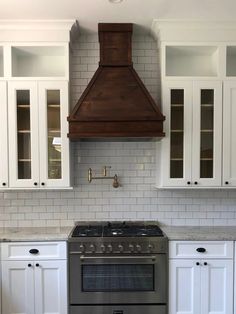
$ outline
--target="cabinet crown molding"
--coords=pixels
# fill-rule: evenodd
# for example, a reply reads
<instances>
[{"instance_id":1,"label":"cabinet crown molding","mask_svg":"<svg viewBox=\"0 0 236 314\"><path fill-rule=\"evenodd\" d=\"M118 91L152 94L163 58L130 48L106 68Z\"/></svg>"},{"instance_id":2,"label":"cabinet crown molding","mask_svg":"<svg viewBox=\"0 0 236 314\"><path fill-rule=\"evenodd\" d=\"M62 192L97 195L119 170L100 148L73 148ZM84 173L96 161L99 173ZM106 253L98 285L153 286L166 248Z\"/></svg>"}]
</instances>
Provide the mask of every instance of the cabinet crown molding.
<instances>
[{"instance_id":1,"label":"cabinet crown molding","mask_svg":"<svg viewBox=\"0 0 236 314\"><path fill-rule=\"evenodd\" d=\"M75 24L77 29L78 25L76 20L65 19L67 20L0 20L0 42L24 42L28 41L39 42L59 42L57 41L70 42L70 33L71 29L74 29Z\"/></svg>"},{"instance_id":2,"label":"cabinet crown molding","mask_svg":"<svg viewBox=\"0 0 236 314\"><path fill-rule=\"evenodd\" d=\"M153 35L157 40L161 42L166 41L172 41L201 42L205 41L210 42L219 42L236 41L236 21L217 21L195 20L182 20L177 19L173 20L163 19L164 20L154 19L152 23L151 30Z\"/></svg>"}]
</instances>

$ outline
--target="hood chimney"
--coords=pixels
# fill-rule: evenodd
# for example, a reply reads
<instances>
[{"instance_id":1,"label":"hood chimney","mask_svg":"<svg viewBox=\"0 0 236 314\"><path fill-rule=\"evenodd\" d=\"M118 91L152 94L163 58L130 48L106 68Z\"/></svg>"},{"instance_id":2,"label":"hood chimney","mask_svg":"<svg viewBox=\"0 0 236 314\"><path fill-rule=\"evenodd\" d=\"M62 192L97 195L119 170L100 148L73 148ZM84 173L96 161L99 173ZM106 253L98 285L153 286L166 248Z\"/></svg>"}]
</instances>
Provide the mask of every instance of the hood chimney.
<instances>
[{"instance_id":1,"label":"hood chimney","mask_svg":"<svg viewBox=\"0 0 236 314\"><path fill-rule=\"evenodd\" d=\"M98 27L100 47L100 58L99 67L68 118L69 124L69 133L68 135L71 140L77 140L83 138L109 138L126 137L130 138L137 137L163 137L163 122L165 118L162 114L136 72L133 67L132 62L132 24L100 23Z\"/></svg>"}]
</instances>

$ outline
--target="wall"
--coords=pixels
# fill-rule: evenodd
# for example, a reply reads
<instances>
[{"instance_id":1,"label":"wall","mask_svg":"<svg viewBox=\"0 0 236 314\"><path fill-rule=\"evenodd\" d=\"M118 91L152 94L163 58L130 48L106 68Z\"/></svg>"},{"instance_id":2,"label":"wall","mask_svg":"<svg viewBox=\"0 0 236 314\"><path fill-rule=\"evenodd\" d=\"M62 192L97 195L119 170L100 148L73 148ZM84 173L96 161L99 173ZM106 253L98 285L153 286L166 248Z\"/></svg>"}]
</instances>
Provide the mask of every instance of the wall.
<instances>
[{"instance_id":1,"label":"wall","mask_svg":"<svg viewBox=\"0 0 236 314\"><path fill-rule=\"evenodd\" d=\"M162 224L173 225L236 225L236 191L211 190L191 191L162 191L154 189L155 179L155 162L156 142L108 142L76 142L73 146L74 156L74 171L75 187L73 191L24 191L0 192L0 227L29 226L49 226L70 225L79 220L121 220L141 219L159 220ZM96 69L98 60L98 47L97 36L90 36L81 35L75 47L71 62L72 77L71 82L71 102L73 106ZM156 43L149 36L135 36L133 46L133 61L136 69L154 98L158 99L160 84L158 60ZM90 166L99 174L103 165L112 165L111 174L119 174L122 187L118 189L113 189L110 181L94 181L90 185L87 181L87 170Z\"/></svg>"}]
</instances>

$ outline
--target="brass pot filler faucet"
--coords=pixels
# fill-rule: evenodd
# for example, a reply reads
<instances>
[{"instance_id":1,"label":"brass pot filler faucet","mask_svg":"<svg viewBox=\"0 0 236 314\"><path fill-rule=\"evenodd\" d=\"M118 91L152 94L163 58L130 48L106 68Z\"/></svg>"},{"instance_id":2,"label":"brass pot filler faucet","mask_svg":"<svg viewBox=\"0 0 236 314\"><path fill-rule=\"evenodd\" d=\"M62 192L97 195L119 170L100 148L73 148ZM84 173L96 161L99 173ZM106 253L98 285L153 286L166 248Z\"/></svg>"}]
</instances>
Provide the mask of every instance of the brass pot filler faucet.
<instances>
[{"instance_id":1,"label":"brass pot filler faucet","mask_svg":"<svg viewBox=\"0 0 236 314\"><path fill-rule=\"evenodd\" d=\"M117 188L121 185L119 183L117 174L116 174L113 176L107 176L107 171L108 167L109 169L112 167L108 166L110 167L107 166L104 166L102 170L102 175L100 176L93 176L92 171L92 170L90 167L88 170L88 180L90 184L93 181L91 180L98 179L113 179L112 187Z\"/></svg>"}]
</instances>

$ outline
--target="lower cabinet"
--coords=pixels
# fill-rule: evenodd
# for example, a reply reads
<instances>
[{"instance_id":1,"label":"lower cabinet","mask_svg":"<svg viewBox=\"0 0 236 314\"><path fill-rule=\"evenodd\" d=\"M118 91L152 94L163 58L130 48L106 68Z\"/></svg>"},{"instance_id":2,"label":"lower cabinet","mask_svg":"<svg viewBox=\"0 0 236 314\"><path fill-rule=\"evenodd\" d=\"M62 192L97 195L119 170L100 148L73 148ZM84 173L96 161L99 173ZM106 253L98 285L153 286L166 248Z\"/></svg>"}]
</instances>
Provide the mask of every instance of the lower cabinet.
<instances>
[{"instance_id":1,"label":"lower cabinet","mask_svg":"<svg viewBox=\"0 0 236 314\"><path fill-rule=\"evenodd\" d=\"M204 243L196 243L192 242L185 246L183 241L174 253L173 249L177 247L178 242L175 243L170 245L169 280L169 314L228 314L233 314L233 258L232 254L233 250L233 243L227 243L226 250L229 249L228 253L224 257L220 255L220 248L217 254L217 245L221 246L221 243L211 242L214 244ZM213 250L213 244L216 253L215 257L211 253ZM199 258L195 251L201 249L199 253ZM181 248L183 254L175 254L176 251L181 252ZM191 246L192 248L192 259L191 256Z\"/></svg>"},{"instance_id":2,"label":"lower cabinet","mask_svg":"<svg viewBox=\"0 0 236 314\"><path fill-rule=\"evenodd\" d=\"M30 258L27 260L2 260L2 312L5 314L21 313L22 314L47 314L51 313L56 314L67 314L67 260L44 260L40 255L40 258ZM17 252L19 259L23 256ZM37 250L34 245L31 247Z\"/></svg>"}]
</instances>

